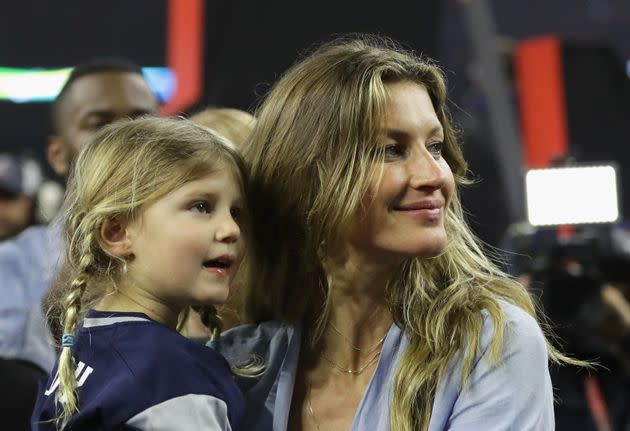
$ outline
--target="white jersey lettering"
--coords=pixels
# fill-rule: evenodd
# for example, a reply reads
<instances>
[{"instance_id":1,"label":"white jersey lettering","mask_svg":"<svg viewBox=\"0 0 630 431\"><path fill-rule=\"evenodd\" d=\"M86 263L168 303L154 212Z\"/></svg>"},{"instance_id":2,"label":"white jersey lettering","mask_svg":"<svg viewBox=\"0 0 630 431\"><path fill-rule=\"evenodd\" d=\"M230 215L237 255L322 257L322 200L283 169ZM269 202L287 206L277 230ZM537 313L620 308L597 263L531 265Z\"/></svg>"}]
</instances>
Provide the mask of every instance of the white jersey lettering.
<instances>
[{"instance_id":1,"label":"white jersey lettering","mask_svg":"<svg viewBox=\"0 0 630 431\"><path fill-rule=\"evenodd\" d=\"M79 362L75 371L75 379L77 379L77 387L81 387L85 382L91 373L94 371L93 368L80 361ZM56 374L50 387L44 393L45 396L50 396L58 387L60 382L59 371L57 370Z\"/></svg>"}]
</instances>

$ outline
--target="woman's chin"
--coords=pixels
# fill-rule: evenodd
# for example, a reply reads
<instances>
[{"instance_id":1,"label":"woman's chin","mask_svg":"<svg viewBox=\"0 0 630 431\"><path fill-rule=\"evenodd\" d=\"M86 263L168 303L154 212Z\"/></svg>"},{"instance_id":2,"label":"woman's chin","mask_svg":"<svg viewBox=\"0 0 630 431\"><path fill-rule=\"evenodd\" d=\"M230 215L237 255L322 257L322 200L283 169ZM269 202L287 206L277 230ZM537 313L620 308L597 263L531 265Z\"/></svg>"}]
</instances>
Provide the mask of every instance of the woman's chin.
<instances>
[{"instance_id":1,"label":"woman's chin","mask_svg":"<svg viewBox=\"0 0 630 431\"><path fill-rule=\"evenodd\" d=\"M442 239L444 240L435 241L425 244L419 245L413 253L410 253L410 257L429 258L433 258L438 256L444 252L447 246L446 238Z\"/></svg>"}]
</instances>

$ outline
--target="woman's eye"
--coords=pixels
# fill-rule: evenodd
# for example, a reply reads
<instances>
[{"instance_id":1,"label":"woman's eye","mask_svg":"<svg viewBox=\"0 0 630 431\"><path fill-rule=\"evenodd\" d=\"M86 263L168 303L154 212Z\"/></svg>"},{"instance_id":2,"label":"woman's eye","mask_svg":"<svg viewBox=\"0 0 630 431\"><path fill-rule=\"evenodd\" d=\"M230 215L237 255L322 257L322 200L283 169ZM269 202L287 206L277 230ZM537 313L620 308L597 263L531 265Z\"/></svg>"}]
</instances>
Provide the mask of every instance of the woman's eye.
<instances>
[{"instance_id":1,"label":"woman's eye","mask_svg":"<svg viewBox=\"0 0 630 431\"><path fill-rule=\"evenodd\" d=\"M388 160L394 159L404 155L406 150L404 146L398 143L394 143L385 146L384 151L385 158Z\"/></svg>"},{"instance_id":2,"label":"woman's eye","mask_svg":"<svg viewBox=\"0 0 630 431\"><path fill-rule=\"evenodd\" d=\"M212 209L209 203L205 201L199 201L201 202L197 202L190 208L192 212L206 213L210 213Z\"/></svg>"},{"instance_id":3,"label":"woman's eye","mask_svg":"<svg viewBox=\"0 0 630 431\"><path fill-rule=\"evenodd\" d=\"M441 142L436 142L428 145L428 149L431 154L439 158L442 154L443 147L443 143Z\"/></svg>"}]
</instances>

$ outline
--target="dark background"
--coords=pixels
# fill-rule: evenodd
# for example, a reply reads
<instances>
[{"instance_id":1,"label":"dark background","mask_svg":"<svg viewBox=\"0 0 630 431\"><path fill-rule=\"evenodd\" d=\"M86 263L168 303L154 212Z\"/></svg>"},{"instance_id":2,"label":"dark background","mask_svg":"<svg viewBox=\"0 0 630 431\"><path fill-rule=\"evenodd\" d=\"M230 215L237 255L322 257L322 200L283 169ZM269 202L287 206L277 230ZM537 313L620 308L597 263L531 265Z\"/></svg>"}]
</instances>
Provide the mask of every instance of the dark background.
<instances>
[{"instance_id":1,"label":"dark background","mask_svg":"<svg viewBox=\"0 0 630 431\"><path fill-rule=\"evenodd\" d=\"M504 205L504 188L498 175L494 149L497 144L489 137L483 91L473 82L476 58L471 48L470 33L464 14L463 1L450 0L436 1L331 1L303 2L270 0L210 1L206 2L205 79L202 100L188 109L187 114L209 105L234 107L251 111L277 77L307 48L336 34L351 32L371 32L390 36L407 46L438 59L446 71L455 118L462 126L464 150L479 184L463 191L464 204L470 210L472 227L490 244L497 245L510 220ZM508 52L521 39L551 33L562 37L571 149L585 160L618 160L623 172L630 142L630 89L624 63L630 59L630 3L626 0L531 0L527 2L512 0L489 1L500 37L496 42L498 52ZM3 0L0 15L0 67L66 67L93 57L114 55L128 58L145 66L164 66L165 60L167 0L112 0L105 2L74 0L55 2L43 0L24 0L17 2ZM20 104L0 103L0 151L27 151L44 161L43 151L49 130L48 103ZM622 188L629 190L624 172ZM519 104L514 100L514 116ZM511 72L508 60L505 72Z\"/></svg>"}]
</instances>

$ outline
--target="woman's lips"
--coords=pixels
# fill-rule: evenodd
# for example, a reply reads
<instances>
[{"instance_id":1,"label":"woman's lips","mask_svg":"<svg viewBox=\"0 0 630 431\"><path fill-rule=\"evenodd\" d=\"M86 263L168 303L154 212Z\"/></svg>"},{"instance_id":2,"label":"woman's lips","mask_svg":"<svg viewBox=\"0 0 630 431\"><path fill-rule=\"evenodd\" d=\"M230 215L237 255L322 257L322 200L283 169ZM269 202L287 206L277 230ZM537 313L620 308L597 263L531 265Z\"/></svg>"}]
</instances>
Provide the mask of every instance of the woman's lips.
<instances>
[{"instance_id":1,"label":"woman's lips","mask_svg":"<svg viewBox=\"0 0 630 431\"><path fill-rule=\"evenodd\" d=\"M426 200L422 201L403 204L394 207L394 211L420 220L431 221L437 221L441 219L443 212L443 202L436 200Z\"/></svg>"}]
</instances>

